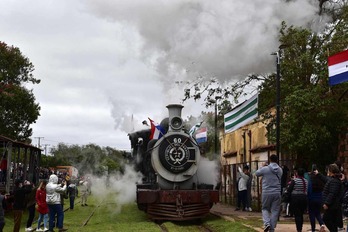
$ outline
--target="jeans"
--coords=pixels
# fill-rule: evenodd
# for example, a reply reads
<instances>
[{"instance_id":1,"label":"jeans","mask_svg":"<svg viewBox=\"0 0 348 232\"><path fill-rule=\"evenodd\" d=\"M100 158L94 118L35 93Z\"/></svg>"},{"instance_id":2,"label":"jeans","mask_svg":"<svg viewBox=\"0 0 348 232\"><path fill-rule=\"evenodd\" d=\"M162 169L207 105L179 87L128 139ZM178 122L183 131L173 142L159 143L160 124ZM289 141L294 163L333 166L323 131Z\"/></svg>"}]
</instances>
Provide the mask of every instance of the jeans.
<instances>
[{"instance_id":1,"label":"jeans","mask_svg":"<svg viewBox=\"0 0 348 232\"><path fill-rule=\"evenodd\" d=\"M321 214L321 211L322 203L321 199L317 199L319 200L310 200L309 203L309 208L308 206L309 213L309 217L311 225L312 232L313 231L315 231L315 220L316 218L320 226L324 224Z\"/></svg>"},{"instance_id":2,"label":"jeans","mask_svg":"<svg viewBox=\"0 0 348 232\"><path fill-rule=\"evenodd\" d=\"M48 204L49 212L49 230L52 231L54 226L55 216L57 216L57 222L56 226L60 229L63 228L63 224L64 216L63 208L61 204Z\"/></svg>"},{"instance_id":3,"label":"jeans","mask_svg":"<svg viewBox=\"0 0 348 232\"><path fill-rule=\"evenodd\" d=\"M43 221L44 225L44 228L48 228L48 222L49 218L48 214L39 214L38 221L38 225L37 229L41 228L40 227L41 222Z\"/></svg>"}]
</instances>

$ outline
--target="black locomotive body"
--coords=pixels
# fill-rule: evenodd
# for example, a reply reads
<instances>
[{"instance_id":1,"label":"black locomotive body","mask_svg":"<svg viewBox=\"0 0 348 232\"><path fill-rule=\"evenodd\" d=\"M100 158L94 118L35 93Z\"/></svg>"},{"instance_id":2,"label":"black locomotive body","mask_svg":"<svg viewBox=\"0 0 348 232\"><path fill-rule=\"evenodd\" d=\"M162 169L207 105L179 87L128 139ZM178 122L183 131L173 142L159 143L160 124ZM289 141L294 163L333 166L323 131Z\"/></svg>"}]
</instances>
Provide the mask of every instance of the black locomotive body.
<instances>
[{"instance_id":1,"label":"black locomotive body","mask_svg":"<svg viewBox=\"0 0 348 232\"><path fill-rule=\"evenodd\" d=\"M184 130L181 115L182 105L174 104L167 106L169 113L169 118L162 120L161 125L166 131L160 139L149 139L151 130L143 130L129 134L129 138L133 149L132 154L136 161L136 168L144 174L143 183L137 185L137 200L138 208L145 211L151 219L158 220L175 220L180 221L201 218L207 215L213 204L219 201L219 191L214 189L214 185L210 183L200 183L197 173L201 156L197 142ZM206 175L214 175L211 173L206 173Z\"/></svg>"}]
</instances>

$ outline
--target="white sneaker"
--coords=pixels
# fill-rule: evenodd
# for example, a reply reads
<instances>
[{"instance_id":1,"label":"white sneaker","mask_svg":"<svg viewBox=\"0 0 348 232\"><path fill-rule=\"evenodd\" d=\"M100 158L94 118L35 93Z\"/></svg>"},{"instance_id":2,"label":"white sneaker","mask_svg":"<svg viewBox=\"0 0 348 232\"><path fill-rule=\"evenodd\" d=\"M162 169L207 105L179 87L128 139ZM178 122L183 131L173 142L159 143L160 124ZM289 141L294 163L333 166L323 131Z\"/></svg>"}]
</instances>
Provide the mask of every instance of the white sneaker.
<instances>
[{"instance_id":1,"label":"white sneaker","mask_svg":"<svg viewBox=\"0 0 348 232\"><path fill-rule=\"evenodd\" d=\"M44 228L43 231L45 231L45 232L50 230L48 228Z\"/></svg>"},{"instance_id":2,"label":"white sneaker","mask_svg":"<svg viewBox=\"0 0 348 232\"><path fill-rule=\"evenodd\" d=\"M252 212L252 208L250 206L248 209L249 212Z\"/></svg>"},{"instance_id":3,"label":"white sneaker","mask_svg":"<svg viewBox=\"0 0 348 232\"><path fill-rule=\"evenodd\" d=\"M39 231L44 231L44 230L40 228L35 230L38 232Z\"/></svg>"},{"instance_id":4,"label":"white sneaker","mask_svg":"<svg viewBox=\"0 0 348 232\"><path fill-rule=\"evenodd\" d=\"M26 232L30 232L34 230L33 228L29 227L30 228L25 228L25 230Z\"/></svg>"}]
</instances>

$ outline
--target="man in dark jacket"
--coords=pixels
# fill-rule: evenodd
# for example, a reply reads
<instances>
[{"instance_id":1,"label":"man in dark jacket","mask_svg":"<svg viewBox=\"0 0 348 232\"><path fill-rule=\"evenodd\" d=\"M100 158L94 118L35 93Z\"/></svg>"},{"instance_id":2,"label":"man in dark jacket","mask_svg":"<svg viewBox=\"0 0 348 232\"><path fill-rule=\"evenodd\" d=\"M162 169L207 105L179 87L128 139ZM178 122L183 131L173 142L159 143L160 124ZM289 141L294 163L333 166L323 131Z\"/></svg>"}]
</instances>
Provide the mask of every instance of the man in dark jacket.
<instances>
[{"instance_id":1,"label":"man in dark jacket","mask_svg":"<svg viewBox=\"0 0 348 232\"><path fill-rule=\"evenodd\" d=\"M18 180L16 180L15 183L15 185L13 197L14 200L13 205L14 223L14 227L13 232L19 232L20 230L20 226L23 213L26 208L26 203L25 198L26 200L26 194L30 193L31 190L27 189L22 187L23 185L22 181Z\"/></svg>"},{"instance_id":2,"label":"man in dark jacket","mask_svg":"<svg viewBox=\"0 0 348 232\"><path fill-rule=\"evenodd\" d=\"M71 182L68 187L68 194L70 201L70 208L71 210L74 209L74 201L77 194L77 190L78 192L76 185L72 182Z\"/></svg>"},{"instance_id":3,"label":"man in dark jacket","mask_svg":"<svg viewBox=\"0 0 348 232\"><path fill-rule=\"evenodd\" d=\"M323 198L323 206L324 210L323 220L326 226L330 232L334 232L338 231L338 226L337 221L338 215L341 211L340 193L342 190L343 186L340 179L340 170L336 164L330 164L328 170L328 177L324 187L322 196Z\"/></svg>"}]
</instances>

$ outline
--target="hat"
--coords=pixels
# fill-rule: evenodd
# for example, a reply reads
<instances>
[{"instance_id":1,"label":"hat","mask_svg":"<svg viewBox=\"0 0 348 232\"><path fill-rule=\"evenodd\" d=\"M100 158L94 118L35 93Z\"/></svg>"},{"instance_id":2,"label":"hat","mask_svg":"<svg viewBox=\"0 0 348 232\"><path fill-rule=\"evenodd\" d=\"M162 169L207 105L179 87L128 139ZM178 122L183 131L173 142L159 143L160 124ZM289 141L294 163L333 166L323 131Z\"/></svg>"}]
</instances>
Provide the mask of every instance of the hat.
<instances>
[{"instance_id":1,"label":"hat","mask_svg":"<svg viewBox=\"0 0 348 232\"><path fill-rule=\"evenodd\" d=\"M249 166L247 165L246 165L242 168L248 170L249 170Z\"/></svg>"}]
</instances>

